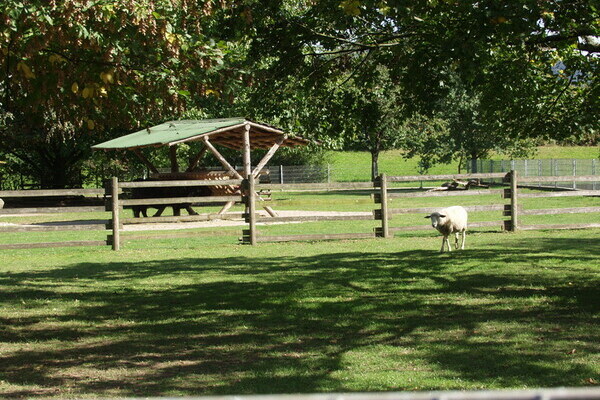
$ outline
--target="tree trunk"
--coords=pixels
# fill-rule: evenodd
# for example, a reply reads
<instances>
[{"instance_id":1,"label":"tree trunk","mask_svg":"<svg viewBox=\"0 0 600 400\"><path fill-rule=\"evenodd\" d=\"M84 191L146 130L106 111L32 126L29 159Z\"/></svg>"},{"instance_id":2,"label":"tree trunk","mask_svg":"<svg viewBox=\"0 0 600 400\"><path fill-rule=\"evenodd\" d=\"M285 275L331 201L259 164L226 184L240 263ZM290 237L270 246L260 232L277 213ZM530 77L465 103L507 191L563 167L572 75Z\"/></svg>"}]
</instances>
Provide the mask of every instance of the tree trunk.
<instances>
[{"instance_id":1,"label":"tree trunk","mask_svg":"<svg viewBox=\"0 0 600 400\"><path fill-rule=\"evenodd\" d=\"M371 150L371 180L374 182L379 175L378 164L378 159L380 151L377 149L373 149L375 150Z\"/></svg>"}]
</instances>

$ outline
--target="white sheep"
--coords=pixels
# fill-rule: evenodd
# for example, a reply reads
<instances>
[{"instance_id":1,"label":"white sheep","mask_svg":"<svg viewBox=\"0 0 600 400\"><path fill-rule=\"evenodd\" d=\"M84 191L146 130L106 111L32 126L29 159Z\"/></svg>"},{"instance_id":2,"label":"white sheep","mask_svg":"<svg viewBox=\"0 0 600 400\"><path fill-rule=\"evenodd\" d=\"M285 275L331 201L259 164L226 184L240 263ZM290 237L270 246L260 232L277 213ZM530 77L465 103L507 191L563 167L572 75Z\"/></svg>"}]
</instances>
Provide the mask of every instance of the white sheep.
<instances>
[{"instance_id":1,"label":"white sheep","mask_svg":"<svg viewBox=\"0 0 600 400\"><path fill-rule=\"evenodd\" d=\"M464 249L467 226L468 215L466 210L461 206L452 206L440 210L425 217L431 219L432 226L438 230L443 236L442 247L440 252L444 252L444 246L446 243L448 247L448 251L452 251L450 245L448 238L450 234L455 233L455 246L457 250L459 247L458 242L460 233L462 233L462 238L461 249Z\"/></svg>"}]
</instances>

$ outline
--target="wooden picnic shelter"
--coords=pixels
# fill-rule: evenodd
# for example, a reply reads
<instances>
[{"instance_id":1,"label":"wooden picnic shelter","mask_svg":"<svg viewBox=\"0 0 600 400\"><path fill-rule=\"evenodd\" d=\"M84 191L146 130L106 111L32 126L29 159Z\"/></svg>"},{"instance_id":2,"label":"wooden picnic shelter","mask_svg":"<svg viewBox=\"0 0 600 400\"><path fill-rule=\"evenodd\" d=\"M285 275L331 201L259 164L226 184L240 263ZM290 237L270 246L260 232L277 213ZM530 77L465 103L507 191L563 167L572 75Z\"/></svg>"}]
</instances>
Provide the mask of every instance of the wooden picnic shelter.
<instances>
[{"instance_id":1,"label":"wooden picnic shelter","mask_svg":"<svg viewBox=\"0 0 600 400\"><path fill-rule=\"evenodd\" d=\"M226 118L224 119L187 120L170 121L123 136L92 146L93 150L129 150L135 153L144 164L151 172L153 177L161 179L198 179L194 172L207 151L211 152L225 169L225 174L235 179L257 178L266 165L280 147L295 147L308 145L310 141L300 137L289 136L280 129L266 124L256 122L243 118ZM160 173L157 167L150 162L141 151L142 148L156 148L164 146L169 146L170 162L170 173ZM180 171L176 153L179 143L202 142L202 147L195 157L191 159L185 171ZM215 146L220 146L241 151L243 158L243 174L237 171ZM253 149L268 150L258 164L252 168L250 155ZM226 204L220 213L224 212L233 204ZM222 174L220 178L214 174L212 179L224 179ZM270 214L275 215L269 208L265 207ZM204 180L211 177L203 176Z\"/></svg>"}]
</instances>

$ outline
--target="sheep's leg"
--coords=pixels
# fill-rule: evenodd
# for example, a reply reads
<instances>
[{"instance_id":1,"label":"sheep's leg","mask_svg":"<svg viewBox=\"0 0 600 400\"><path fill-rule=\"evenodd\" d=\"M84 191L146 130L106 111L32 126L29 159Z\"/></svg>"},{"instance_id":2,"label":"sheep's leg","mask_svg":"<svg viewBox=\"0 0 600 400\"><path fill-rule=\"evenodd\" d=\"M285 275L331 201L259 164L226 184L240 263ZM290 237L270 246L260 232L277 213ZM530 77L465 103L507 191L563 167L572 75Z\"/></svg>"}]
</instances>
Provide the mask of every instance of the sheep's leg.
<instances>
[{"instance_id":1,"label":"sheep's leg","mask_svg":"<svg viewBox=\"0 0 600 400\"><path fill-rule=\"evenodd\" d=\"M448 237L448 235L444 235L442 243L442 246L440 252L443 253L445 245L447 245L448 249L448 251L452 251L450 245Z\"/></svg>"},{"instance_id":2,"label":"sheep's leg","mask_svg":"<svg viewBox=\"0 0 600 400\"><path fill-rule=\"evenodd\" d=\"M461 250L464 250L465 246L466 236L466 231L463 231L462 233L462 237Z\"/></svg>"},{"instance_id":3,"label":"sheep's leg","mask_svg":"<svg viewBox=\"0 0 600 400\"><path fill-rule=\"evenodd\" d=\"M455 235L455 249L459 250L459 232L456 232Z\"/></svg>"}]
</instances>

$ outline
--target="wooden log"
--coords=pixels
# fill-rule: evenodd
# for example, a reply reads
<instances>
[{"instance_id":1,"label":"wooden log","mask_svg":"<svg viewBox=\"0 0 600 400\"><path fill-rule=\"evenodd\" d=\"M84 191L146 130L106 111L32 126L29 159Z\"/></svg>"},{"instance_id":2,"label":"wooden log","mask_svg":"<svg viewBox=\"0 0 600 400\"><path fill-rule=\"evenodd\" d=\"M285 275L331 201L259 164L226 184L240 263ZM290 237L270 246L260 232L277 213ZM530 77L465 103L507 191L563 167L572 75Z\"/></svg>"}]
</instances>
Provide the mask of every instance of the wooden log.
<instances>
[{"instance_id":1,"label":"wooden log","mask_svg":"<svg viewBox=\"0 0 600 400\"><path fill-rule=\"evenodd\" d=\"M143 188L166 187L176 187L199 186L234 186L241 185L242 181L241 179L227 179L225 180L176 180L154 181L132 182L120 182L119 184L120 188Z\"/></svg>"},{"instance_id":2,"label":"wooden log","mask_svg":"<svg viewBox=\"0 0 600 400\"><path fill-rule=\"evenodd\" d=\"M39 232L62 231L82 231L107 230L107 223L98 224L100 223L96 223L94 224L76 224L54 225L12 225L0 226L0 232Z\"/></svg>"},{"instance_id":3,"label":"wooden log","mask_svg":"<svg viewBox=\"0 0 600 400\"><path fill-rule=\"evenodd\" d=\"M190 172L194 170L200 161L204 156L208 149L207 147L203 145L201 149L197 154L190 162L188 167L185 172Z\"/></svg>"},{"instance_id":4,"label":"wooden log","mask_svg":"<svg viewBox=\"0 0 600 400\"><path fill-rule=\"evenodd\" d=\"M177 159L177 149L178 145L176 144L172 144L174 145L169 146L169 156L171 169L171 173L178 173L179 171L179 167Z\"/></svg>"},{"instance_id":5,"label":"wooden log","mask_svg":"<svg viewBox=\"0 0 600 400\"><path fill-rule=\"evenodd\" d=\"M222 215L226 213L231 207L235 205L235 202L231 201L229 202L228 202L219 210L218 215Z\"/></svg>"},{"instance_id":6,"label":"wooden log","mask_svg":"<svg viewBox=\"0 0 600 400\"><path fill-rule=\"evenodd\" d=\"M263 209L270 215L270 217L274 218L278 217L278 214L274 211L272 207L263 205ZM262 201L270 201L270 199L262 199Z\"/></svg>"},{"instance_id":7,"label":"wooden log","mask_svg":"<svg viewBox=\"0 0 600 400\"><path fill-rule=\"evenodd\" d=\"M600 182L600 175L584 175L580 176L571 175L567 176L523 176L519 177L519 182Z\"/></svg>"},{"instance_id":8,"label":"wooden log","mask_svg":"<svg viewBox=\"0 0 600 400\"><path fill-rule=\"evenodd\" d=\"M98 195L105 195L105 189L34 189L32 190L20 190L4 191L0 191L0 198L17 197L35 197L58 196L75 196Z\"/></svg>"},{"instance_id":9,"label":"wooden log","mask_svg":"<svg viewBox=\"0 0 600 400\"><path fill-rule=\"evenodd\" d=\"M401 193L392 192L388 191L388 198L415 198L438 197L442 197L447 196L451 197L462 196L490 195L503 194L503 190L465 190L463 191L455 191L433 192L423 192ZM380 203L381 199L381 195L379 193L375 193L372 195L375 203Z\"/></svg>"},{"instance_id":10,"label":"wooden log","mask_svg":"<svg viewBox=\"0 0 600 400\"><path fill-rule=\"evenodd\" d=\"M257 218L257 222L267 223L272 222L308 222L331 221L340 221L363 220L374 220L373 215L349 215L327 216L316 216L299 216L277 217L261 217Z\"/></svg>"},{"instance_id":11,"label":"wooden log","mask_svg":"<svg viewBox=\"0 0 600 400\"><path fill-rule=\"evenodd\" d=\"M119 202L119 183L117 177L113 177L111 181L111 202L113 226L112 233L112 248L115 252L120 250L120 224L119 220L121 208Z\"/></svg>"},{"instance_id":12,"label":"wooden log","mask_svg":"<svg viewBox=\"0 0 600 400\"><path fill-rule=\"evenodd\" d=\"M186 197L164 198L138 199L134 199L120 200L119 203L122 206L149 205L179 204L188 203L224 203L232 201L235 202L241 202L242 198L241 196L205 196L203 197Z\"/></svg>"},{"instance_id":13,"label":"wooden log","mask_svg":"<svg viewBox=\"0 0 600 400\"><path fill-rule=\"evenodd\" d=\"M250 176L252 175L250 150L251 146L250 141L250 129L251 127L249 123L245 125L243 133L243 164L244 170L243 177L248 179L252 179Z\"/></svg>"},{"instance_id":14,"label":"wooden log","mask_svg":"<svg viewBox=\"0 0 600 400\"><path fill-rule=\"evenodd\" d=\"M488 195L495 195L502 194L503 190L467 190L455 191L433 192L427 192L405 193L389 193L387 198L413 198L436 197L440 197L447 196L451 197L458 196L465 196Z\"/></svg>"},{"instance_id":15,"label":"wooden log","mask_svg":"<svg viewBox=\"0 0 600 400\"><path fill-rule=\"evenodd\" d=\"M543 224L523 225L518 228L521 230L542 230L549 229L553 230L568 229L579 229L596 228L600 228L600 223L579 223L577 224Z\"/></svg>"},{"instance_id":16,"label":"wooden log","mask_svg":"<svg viewBox=\"0 0 600 400\"><path fill-rule=\"evenodd\" d=\"M122 223L126 225L144 224L151 223L176 223L197 222L219 220L228 220L241 219L243 218L242 213L229 213L227 214L202 214L198 215L176 216L130 218L122 219Z\"/></svg>"},{"instance_id":17,"label":"wooden log","mask_svg":"<svg viewBox=\"0 0 600 400\"><path fill-rule=\"evenodd\" d=\"M566 197L589 196L594 196L600 197L600 190L578 190L576 191L567 191L555 192L533 193L519 193L517 198L534 198L557 197Z\"/></svg>"},{"instance_id":18,"label":"wooden log","mask_svg":"<svg viewBox=\"0 0 600 400\"><path fill-rule=\"evenodd\" d=\"M444 207L424 207L420 208L397 208L389 209L389 213L392 215L404 214L408 214L431 213L437 211ZM495 211L504 211L504 205L499 204L497 205L486 205L464 206L464 208L469 212Z\"/></svg>"},{"instance_id":19,"label":"wooden log","mask_svg":"<svg viewBox=\"0 0 600 400\"><path fill-rule=\"evenodd\" d=\"M88 240L90 241L77 241L55 242L26 243L6 244L0 244L0 249L23 249L42 248L65 247L92 246L105 246L109 244L106 240L99 241Z\"/></svg>"},{"instance_id":20,"label":"wooden log","mask_svg":"<svg viewBox=\"0 0 600 400\"><path fill-rule=\"evenodd\" d=\"M257 241L256 220L256 210L255 181L250 171L247 175L247 179L245 183L246 190L245 192L245 196L247 204L247 208L246 212L249 214L248 219L250 239L249 243L252 245L256 245Z\"/></svg>"},{"instance_id":21,"label":"wooden log","mask_svg":"<svg viewBox=\"0 0 600 400\"><path fill-rule=\"evenodd\" d=\"M221 230L215 231L214 230L200 231L196 230L192 231L186 230L188 231L170 231L167 233L163 232L155 234L150 232L130 234L129 233L121 235L121 241L134 240L163 239L171 239L195 237L204 237L227 236L235 236L239 231L232 230L228 231Z\"/></svg>"},{"instance_id":22,"label":"wooden log","mask_svg":"<svg viewBox=\"0 0 600 400\"><path fill-rule=\"evenodd\" d=\"M258 242L272 242L295 241L310 241L333 240L363 239L374 238L376 234L372 233L339 233L337 234L323 234L301 235L270 236L258 236L257 239Z\"/></svg>"},{"instance_id":23,"label":"wooden log","mask_svg":"<svg viewBox=\"0 0 600 400\"><path fill-rule=\"evenodd\" d=\"M252 172L252 177L257 178L259 174L267 163L271 159L285 139L286 137L282 135L273 145L261 160Z\"/></svg>"},{"instance_id":24,"label":"wooden log","mask_svg":"<svg viewBox=\"0 0 600 400\"><path fill-rule=\"evenodd\" d=\"M205 145L212 153L217 159L235 178L239 179L243 179L242 175L239 174L229 163L221 154L210 142L207 136L204 136L203 139Z\"/></svg>"},{"instance_id":25,"label":"wooden log","mask_svg":"<svg viewBox=\"0 0 600 400\"><path fill-rule=\"evenodd\" d=\"M388 182L402 182L425 181L440 181L447 180L470 179L479 179L504 178L506 174L504 173L482 173L478 174L465 174L443 175L425 175L403 176L388 176Z\"/></svg>"},{"instance_id":26,"label":"wooden log","mask_svg":"<svg viewBox=\"0 0 600 400\"><path fill-rule=\"evenodd\" d=\"M137 149L132 149L132 150L136 155L149 170L154 173L158 173L158 169L146 158L140 150L141 149L135 148Z\"/></svg>"},{"instance_id":27,"label":"wooden log","mask_svg":"<svg viewBox=\"0 0 600 400\"><path fill-rule=\"evenodd\" d=\"M566 208L544 209L535 209L521 210L520 213L522 215L551 215L562 214L585 213L596 213L600 212L600 207L574 207L572 208Z\"/></svg>"},{"instance_id":28,"label":"wooden log","mask_svg":"<svg viewBox=\"0 0 600 400\"><path fill-rule=\"evenodd\" d=\"M429 230L436 231L430 224L426 225L409 226L397 227L390 227L390 232L412 231ZM500 229L502 229L504 221L486 221L482 222L473 222L468 224L468 230L474 228L493 227L497 227Z\"/></svg>"},{"instance_id":29,"label":"wooden log","mask_svg":"<svg viewBox=\"0 0 600 400\"><path fill-rule=\"evenodd\" d=\"M0 209L0 215L15 214L44 214L67 213L74 213L97 212L105 212L105 206L88 206L86 207L45 207L41 208L37 207L27 208L10 208Z\"/></svg>"},{"instance_id":30,"label":"wooden log","mask_svg":"<svg viewBox=\"0 0 600 400\"><path fill-rule=\"evenodd\" d=\"M257 190L266 190L286 192L291 191L338 191L362 189L369 190L375 190L373 182L346 182L342 183L308 183L286 184L257 184L256 186Z\"/></svg>"},{"instance_id":31,"label":"wooden log","mask_svg":"<svg viewBox=\"0 0 600 400\"><path fill-rule=\"evenodd\" d=\"M382 238L390 238L389 225L388 200L387 179L386 174L381 174L379 178L380 191L381 215L381 219L382 223L381 228Z\"/></svg>"},{"instance_id":32,"label":"wooden log","mask_svg":"<svg viewBox=\"0 0 600 400\"><path fill-rule=\"evenodd\" d=\"M518 174L516 170L512 170L509 176L511 189L510 196L510 204L511 216L510 214L511 222L511 231L513 232L517 231L519 227L518 224L518 178Z\"/></svg>"}]
</instances>

